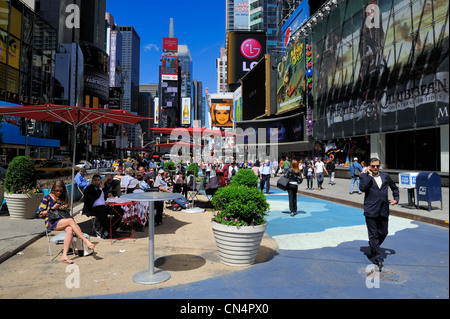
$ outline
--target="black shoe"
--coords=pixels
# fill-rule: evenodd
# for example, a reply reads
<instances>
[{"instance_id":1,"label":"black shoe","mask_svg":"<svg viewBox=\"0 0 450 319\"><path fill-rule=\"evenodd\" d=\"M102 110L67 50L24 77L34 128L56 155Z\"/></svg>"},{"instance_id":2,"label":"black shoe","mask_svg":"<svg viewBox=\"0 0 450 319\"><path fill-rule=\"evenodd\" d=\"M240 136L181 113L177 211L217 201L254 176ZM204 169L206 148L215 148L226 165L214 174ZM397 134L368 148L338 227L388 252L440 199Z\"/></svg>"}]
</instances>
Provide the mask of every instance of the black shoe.
<instances>
[{"instance_id":1,"label":"black shoe","mask_svg":"<svg viewBox=\"0 0 450 319\"><path fill-rule=\"evenodd\" d=\"M381 262L383 261L377 260L375 262L378 267L378 270L380 273L383 267L383 263Z\"/></svg>"}]
</instances>

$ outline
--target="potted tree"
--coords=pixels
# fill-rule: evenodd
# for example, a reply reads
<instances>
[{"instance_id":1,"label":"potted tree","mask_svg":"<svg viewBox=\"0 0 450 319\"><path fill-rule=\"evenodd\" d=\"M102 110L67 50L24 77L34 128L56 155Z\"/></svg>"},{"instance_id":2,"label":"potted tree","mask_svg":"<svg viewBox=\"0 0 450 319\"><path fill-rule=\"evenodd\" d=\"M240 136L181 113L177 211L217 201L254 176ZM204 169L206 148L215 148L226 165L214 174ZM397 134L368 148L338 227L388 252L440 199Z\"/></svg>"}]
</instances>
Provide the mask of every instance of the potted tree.
<instances>
[{"instance_id":1,"label":"potted tree","mask_svg":"<svg viewBox=\"0 0 450 319\"><path fill-rule=\"evenodd\" d=\"M37 181L34 164L28 157L22 156L15 157L9 164L7 172L4 181L4 195L8 208L9 213L11 218L24 219L30 219L34 218L44 194L41 189L37 187Z\"/></svg>"},{"instance_id":2,"label":"potted tree","mask_svg":"<svg viewBox=\"0 0 450 319\"><path fill-rule=\"evenodd\" d=\"M247 266L253 264L266 229L267 224L265 218L269 210L269 204L263 192L259 191L256 186L258 178L251 170L242 169L233 178L231 184L218 190L212 199L212 204L218 211L215 215L211 224L218 249L221 262L228 265L235 266ZM248 174L249 171L252 175Z\"/></svg>"}]
</instances>

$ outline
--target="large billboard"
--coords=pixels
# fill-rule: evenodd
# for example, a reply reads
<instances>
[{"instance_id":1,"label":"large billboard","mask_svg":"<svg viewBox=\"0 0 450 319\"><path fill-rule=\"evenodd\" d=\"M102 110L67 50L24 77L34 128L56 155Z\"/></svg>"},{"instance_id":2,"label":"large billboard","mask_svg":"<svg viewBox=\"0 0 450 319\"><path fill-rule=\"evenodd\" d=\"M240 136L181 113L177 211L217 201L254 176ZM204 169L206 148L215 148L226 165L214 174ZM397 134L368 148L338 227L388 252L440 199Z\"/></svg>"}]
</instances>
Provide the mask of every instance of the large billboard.
<instances>
[{"instance_id":1,"label":"large billboard","mask_svg":"<svg viewBox=\"0 0 450 319\"><path fill-rule=\"evenodd\" d=\"M236 31L228 33L228 85L233 90L239 85L237 84L241 78L257 64L259 60L261 60L266 52L266 32L252 32Z\"/></svg>"},{"instance_id":2,"label":"large billboard","mask_svg":"<svg viewBox=\"0 0 450 319\"><path fill-rule=\"evenodd\" d=\"M178 81L178 57L176 56L163 56L162 59L162 74L161 76L162 80Z\"/></svg>"},{"instance_id":3,"label":"large billboard","mask_svg":"<svg viewBox=\"0 0 450 319\"><path fill-rule=\"evenodd\" d=\"M163 52L174 52L174 53L178 52L178 39L176 38L163 38Z\"/></svg>"},{"instance_id":4,"label":"large billboard","mask_svg":"<svg viewBox=\"0 0 450 319\"><path fill-rule=\"evenodd\" d=\"M211 108L210 112L211 118L211 128L217 127L222 128L233 128L233 107L234 101L232 95L230 98L226 97L220 97L220 95L215 96L211 94L211 103L210 101Z\"/></svg>"},{"instance_id":5,"label":"large billboard","mask_svg":"<svg viewBox=\"0 0 450 319\"><path fill-rule=\"evenodd\" d=\"M180 117L181 117L181 124L184 125L190 125L191 123L191 98L182 98L182 105Z\"/></svg>"},{"instance_id":6,"label":"large billboard","mask_svg":"<svg viewBox=\"0 0 450 319\"><path fill-rule=\"evenodd\" d=\"M286 112L296 108L303 108L305 105L305 97L304 93L305 87L305 73L306 69L305 62L305 48L304 39L298 40L286 49L286 54L280 55L277 66L277 114Z\"/></svg>"},{"instance_id":7,"label":"large billboard","mask_svg":"<svg viewBox=\"0 0 450 319\"><path fill-rule=\"evenodd\" d=\"M405 0L386 1L374 0L369 2L359 1L346 1L340 5L341 10L335 10L312 31L313 64L315 67L313 76L314 86L314 103L316 111L314 132L316 138L321 140L400 130L448 123L449 83L449 22L448 17L449 9L447 1Z\"/></svg>"},{"instance_id":8,"label":"large billboard","mask_svg":"<svg viewBox=\"0 0 450 319\"><path fill-rule=\"evenodd\" d=\"M264 116L269 116L276 113L276 98L275 94L276 78L276 58L267 54L258 64L241 79L242 95L242 119L243 121L255 119Z\"/></svg>"},{"instance_id":9,"label":"large billboard","mask_svg":"<svg viewBox=\"0 0 450 319\"><path fill-rule=\"evenodd\" d=\"M237 30L248 30L249 28L249 1L247 0L235 0L234 3L234 29Z\"/></svg>"},{"instance_id":10,"label":"large billboard","mask_svg":"<svg viewBox=\"0 0 450 319\"><path fill-rule=\"evenodd\" d=\"M301 1L296 9L285 22L282 27L282 44L284 48L288 47L291 43L290 43L292 35L309 19L309 5L307 0Z\"/></svg>"}]
</instances>

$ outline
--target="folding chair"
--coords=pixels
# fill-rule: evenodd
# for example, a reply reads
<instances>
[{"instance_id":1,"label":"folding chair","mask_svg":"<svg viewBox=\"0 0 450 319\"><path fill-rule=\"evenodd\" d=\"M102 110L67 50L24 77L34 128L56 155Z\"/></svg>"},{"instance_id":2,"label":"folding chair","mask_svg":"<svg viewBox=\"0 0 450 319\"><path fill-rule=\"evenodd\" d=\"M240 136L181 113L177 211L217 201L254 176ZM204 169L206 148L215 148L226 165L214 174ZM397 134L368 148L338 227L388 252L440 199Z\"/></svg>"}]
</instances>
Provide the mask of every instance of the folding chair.
<instances>
[{"instance_id":1,"label":"folding chair","mask_svg":"<svg viewBox=\"0 0 450 319\"><path fill-rule=\"evenodd\" d=\"M80 187L78 184L76 184L77 188L81 195L81 199L80 197L79 202L81 202L83 200L84 196L84 192Z\"/></svg>"},{"instance_id":2,"label":"folding chair","mask_svg":"<svg viewBox=\"0 0 450 319\"><path fill-rule=\"evenodd\" d=\"M216 176L212 176L214 177L211 177L208 183L206 184L205 189L205 195L207 198L209 203L211 203L211 200L217 191L219 187L219 184Z\"/></svg>"}]
</instances>

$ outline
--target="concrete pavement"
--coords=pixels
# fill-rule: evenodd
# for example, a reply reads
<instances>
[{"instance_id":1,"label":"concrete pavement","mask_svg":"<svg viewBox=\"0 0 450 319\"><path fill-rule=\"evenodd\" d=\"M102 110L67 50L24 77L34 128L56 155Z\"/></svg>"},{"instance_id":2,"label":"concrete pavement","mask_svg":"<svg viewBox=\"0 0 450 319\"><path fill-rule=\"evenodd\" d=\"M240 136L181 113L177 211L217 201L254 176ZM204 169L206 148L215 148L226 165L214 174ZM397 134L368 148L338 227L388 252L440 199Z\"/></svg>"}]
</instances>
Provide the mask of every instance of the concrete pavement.
<instances>
[{"instance_id":1,"label":"concrete pavement","mask_svg":"<svg viewBox=\"0 0 450 319\"><path fill-rule=\"evenodd\" d=\"M280 263L280 258L295 261L287 247L280 249L281 237L277 232L278 219L269 221L273 226L265 235L254 266L242 268L229 267L220 263L209 224L213 214L210 210L202 214L184 214L165 210L164 226L156 228L155 247L156 267L169 271L172 276L167 282L152 286L138 285L130 279L137 271L148 269L148 236L146 231L136 233L136 240L127 239L118 241L111 244L109 240L92 239L97 246L94 254L87 257L73 257L82 275L83 289L67 289L65 282L67 275L67 265L57 262L58 258L51 262L46 254L47 242L43 230L43 220L14 220L5 215L0 215L0 298L77 298L82 297L118 298L125 293L127 298L207 298L216 296L219 283L229 280L241 281L252 276L259 269L263 272L268 271L266 267L288 267ZM349 207L332 203L339 203L355 207L357 217L361 215L359 211L363 201L363 195L348 194L349 180L336 179L336 185L330 186L327 179L322 190L307 191L305 183L300 186L299 191L300 195L305 195L303 202L314 202L318 198L331 202L330 206L345 212L350 211ZM402 207L407 201L406 191L401 190L400 204L391 209L391 214L448 228L448 188L443 188L443 210L440 210L440 203L433 203L432 211L428 212L426 205L421 203L421 210ZM305 291L299 294L285 282L281 283L283 278L266 283L279 292L278 298L309 298ZM227 286L230 293L225 298L236 298L244 293L245 298L274 298L272 292L260 291L259 295L253 290L246 295L243 291ZM272 187L271 201L280 199L285 205L286 195ZM442 233L438 227L424 225L431 240L440 241L431 237ZM76 219L86 232L91 224L86 217L77 214ZM442 251L447 254L447 278L448 276L448 247L436 247L438 256ZM358 295L347 294L347 298L358 298ZM334 254L334 249L324 249L329 254ZM288 218L280 229L286 230ZM74 210L78 211L83 207L79 203ZM272 178L271 183L275 185L277 178ZM431 292L424 295L426 299L431 296ZM398 273L393 269L391 275L394 276ZM439 296L446 295L439 290ZM7 275L20 269L18 273ZM333 296L340 299L340 294ZM313 205L325 206L321 203ZM317 292L317 288L309 287ZM326 298L333 298L331 294ZM305 282L306 287L311 285ZM409 238L404 242L410 242Z\"/></svg>"}]
</instances>

